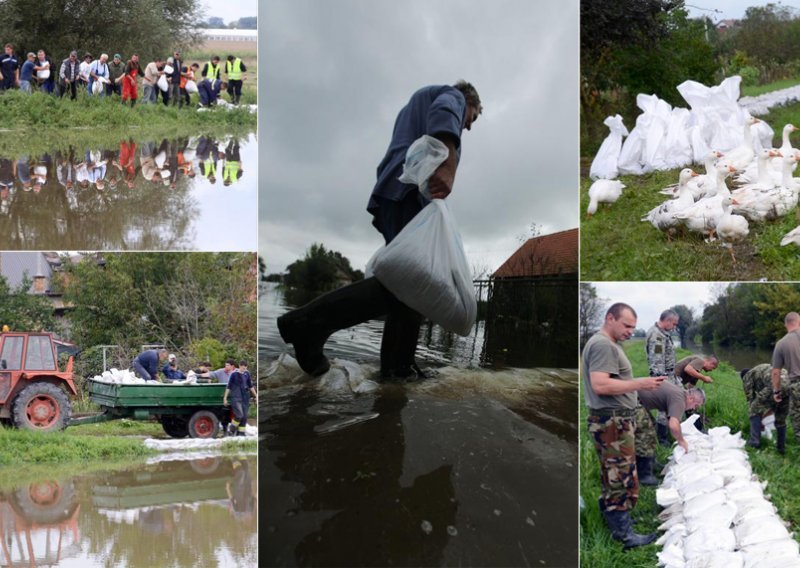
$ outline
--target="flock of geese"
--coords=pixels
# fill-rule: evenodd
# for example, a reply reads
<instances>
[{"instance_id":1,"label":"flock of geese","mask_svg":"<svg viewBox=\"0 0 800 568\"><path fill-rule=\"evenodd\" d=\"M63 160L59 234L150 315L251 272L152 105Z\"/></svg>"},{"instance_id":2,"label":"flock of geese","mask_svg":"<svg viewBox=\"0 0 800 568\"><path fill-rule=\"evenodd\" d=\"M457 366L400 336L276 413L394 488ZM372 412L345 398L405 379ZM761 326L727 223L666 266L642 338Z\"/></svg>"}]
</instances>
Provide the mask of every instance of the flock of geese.
<instances>
[{"instance_id":1,"label":"flock of geese","mask_svg":"<svg viewBox=\"0 0 800 568\"><path fill-rule=\"evenodd\" d=\"M729 250L734 263L733 245L748 237L750 223L759 223L787 215L797 207L800 194L800 178L792 177L800 157L800 152L791 146L790 134L799 129L789 123L783 128L782 145L778 148L754 150L751 127L761 120L752 117L745 123L743 143L726 153L711 151L705 159L705 173L699 175L689 167L681 170L677 184L663 188L660 192L671 198L649 211L641 220L648 222L671 238L676 229L683 227L689 231L703 234L707 243L719 239ZM599 203L613 203L619 198L625 186L620 181L599 179L589 189L590 204L586 213L590 216L595 213ZM782 238L781 246L793 243L800 246L800 225ZM730 189L727 183L728 178L732 180Z\"/></svg>"}]
</instances>

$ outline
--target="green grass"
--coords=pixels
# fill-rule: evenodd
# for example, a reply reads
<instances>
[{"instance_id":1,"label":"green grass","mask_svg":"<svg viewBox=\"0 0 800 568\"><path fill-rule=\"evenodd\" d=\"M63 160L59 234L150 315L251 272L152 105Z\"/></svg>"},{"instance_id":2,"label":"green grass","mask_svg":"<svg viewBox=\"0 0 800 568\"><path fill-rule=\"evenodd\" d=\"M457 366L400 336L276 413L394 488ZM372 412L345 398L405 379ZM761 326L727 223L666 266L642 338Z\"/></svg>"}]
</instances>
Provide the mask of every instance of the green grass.
<instances>
[{"instance_id":1,"label":"green grass","mask_svg":"<svg viewBox=\"0 0 800 568\"><path fill-rule=\"evenodd\" d=\"M581 425L580 458L580 493L587 506L581 513L581 565L594 568L626 566L637 567L651 567L656 565L659 546L651 545L623 552L621 544L613 541L598 509L597 500L600 494L599 465L593 444L586 434L586 409L582 404L580 412ZM800 483L800 472L795 465L800 456L800 446L789 433L786 458L778 455L770 441L762 440L761 450L747 450L754 471L761 480L769 480L768 492L782 519L795 527L800 526L800 501L796 489ZM708 417L711 427L728 425L733 433L744 429L743 436L749 435L748 411L738 371L722 361L719 367L709 374L714 378L714 383L703 385L707 396L706 407L699 409ZM660 510L655 501L655 488L640 487L639 501L633 512L636 531L642 533L655 531L660 522L655 518ZM632 340L625 343L624 347L633 367L634 377L648 376L648 369L643 340ZM670 453L669 449L658 447L658 461L666 461ZM676 355L678 359L688 355L689 351L678 349Z\"/></svg>"},{"instance_id":2,"label":"green grass","mask_svg":"<svg viewBox=\"0 0 800 568\"><path fill-rule=\"evenodd\" d=\"M611 206L601 205L593 218L586 218L585 212L589 202L588 191L592 181L586 177L581 180L581 279L588 281L635 281L640 280L657 281L680 280L696 281L755 280L765 277L770 280L793 280L800 272L800 249L794 246L781 247L779 243L782 236L800 224L796 214L763 223L750 223L750 233L746 241L733 246L737 262L733 263L729 250L717 242L705 243L701 234L680 230L670 243L665 234L640 218L667 198L657 191L677 181L679 169L637 176L623 176L619 178L626 186L619 200ZM800 120L800 105L795 105L796 120Z\"/></svg>"},{"instance_id":3,"label":"green grass","mask_svg":"<svg viewBox=\"0 0 800 568\"><path fill-rule=\"evenodd\" d=\"M229 110L219 107L203 112L196 112L194 105L180 109L172 106L164 106L160 101L156 104L123 105L117 97L90 97L82 93L76 101L40 93L30 95L17 91L3 93L0 97L0 114L3 118L3 128L11 130L26 129L25 135L31 136L30 128L37 128L36 137L42 128L62 129L67 128L85 128L97 131L113 129L118 135L126 136L130 127L149 128L181 127L195 130L217 126L234 128L249 127L254 130L257 124L257 115L244 108L236 108ZM243 104L255 103L255 100L246 100L243 92ZM193 103L197 103L197 95L193 95Z\"/></svg>"},{"instance_id":4,"label":"green grass","mask_svg":"<svg viewBox=\"0 0 800 568\"><path fill-rule=\"evenodd\" d=\"M169 438L159 422L123 419L99 423L70 426L67 430L70 435L93 436L137 436L159 438Z\"/></svg>"},{"instance_id":5,"label":"green grass","mask_svg":"<svg viewBox=\"0 0 800 568\"><path fill-rule=\"evenodd\" d=\"M800 84L800 79L794 78L786 79L762 85L744 86L741 89L741 96L755 96L770 92L795 86Z\"/></svg>"},{"instance_id":6,"label":"green grass","mask_svg":"<svg viewBox=\"0 0 800 568\"><path fill-rule=\"evenodd\" d=\"M69 428L62 432L45 434L2 427L0 431L0 447L4 449L0 454L0 466L28 464L104 461L109 461L148 456L156 453L144 447L141 439L108 436L86 435L78 433L79 428Z\"/></svg>"}]
</instances>

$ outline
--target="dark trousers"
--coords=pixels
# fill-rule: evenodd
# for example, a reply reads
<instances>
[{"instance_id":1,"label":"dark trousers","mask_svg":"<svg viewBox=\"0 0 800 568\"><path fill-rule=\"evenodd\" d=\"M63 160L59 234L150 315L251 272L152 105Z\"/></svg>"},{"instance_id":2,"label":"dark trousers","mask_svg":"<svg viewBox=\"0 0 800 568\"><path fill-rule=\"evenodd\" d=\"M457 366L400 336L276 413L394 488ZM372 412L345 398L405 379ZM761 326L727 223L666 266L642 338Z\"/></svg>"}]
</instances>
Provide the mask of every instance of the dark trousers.
<instances>
[{"instance_id":1,"label":"dark trousers","mask_svg":"<svg viewBox=\"0 0 800 568\"><path fill-rule=\"evenodd\" d=\"M229 80L228 83L227 92L231 98L231 102L237 102L241 96L243 81L241 80Z\"/></svg>"},{"instance_id":2,"label":"dark trousers","mask_svg":"<svg viewBox=\"0 0 800 568\"><path fill-rule=\"evenodd\" d=\"M59 96L62 97L68 92L70 93L70 99L75 100L77 96L77 85L76 81L73 81L68 84L64 82L60 83Z\"/></svg>"},{"instance_id":3,"label":"dark trousers","mask_svg":"<svg viewBox=\"0 0 800 568\"><path fill-rule=\"evenodd\" d=\"M105 85L106 95L110 97L113 93L121 96L122 92L122 85L115 83L113 80Z\"/></svg>"},{"instance_id":4,"label":"dark trousers","mask_svg":"<svg viewBox=\"0 0 800 568\"><path fill-rule=\"evenodd\" d=\"M249 400L231 400L231 408L234 415L234 421L237 423L239 431L244 431L247 424L247 419L249 408Z\"/></svg>"},{"instance_id":5,"label":"dark trousers","mask_svg":"<svg viewBox=\"0 0 800 568\"><path fill-rule=\"evenodd\" d=\"M151 375L148 370L145 369L138 360L134 360L132 365L135 372L142 378L147 381L153 380L157 380L157 378L152 376Z\"/></svg>"}]
</instances>

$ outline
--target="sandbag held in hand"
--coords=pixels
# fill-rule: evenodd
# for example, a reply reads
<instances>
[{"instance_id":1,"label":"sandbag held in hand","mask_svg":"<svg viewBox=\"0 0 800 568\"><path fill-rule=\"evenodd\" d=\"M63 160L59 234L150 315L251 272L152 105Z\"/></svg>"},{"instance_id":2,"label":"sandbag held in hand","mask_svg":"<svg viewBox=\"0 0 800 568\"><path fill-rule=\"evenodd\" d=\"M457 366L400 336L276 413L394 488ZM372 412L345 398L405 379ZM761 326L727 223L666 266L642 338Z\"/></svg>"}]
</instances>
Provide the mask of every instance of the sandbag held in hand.
<instances>
[{"instance_id":1,"label":"sandbag held in hand","mask_svg":"<svg viewBox=\"0 0 800 568\"><path fill-rule=\"evenodd\" d=\"M388 245L378 250L368 264L367 271L372 274L394 295L402 302L447 330L463 335L468 335L476 319L477 307L471 275L460 237L453 218L444 200L435 199L421 210Z\"/></svg>"},{"instance_id":2,"label":"sandbag held in hand","mask_svg":"<svg viewBox=\"0 0 800 568\"><path fill-rule=\"evenodd\" d=\"M423 135L412 143L407 151L402 173L398 178L401 182L418 186L420 192L428 199L432 199L428 186L428 180L434 172L449 156L449 151L446 145L439 140L428 135Z\"/></svg>"}]
</instances>

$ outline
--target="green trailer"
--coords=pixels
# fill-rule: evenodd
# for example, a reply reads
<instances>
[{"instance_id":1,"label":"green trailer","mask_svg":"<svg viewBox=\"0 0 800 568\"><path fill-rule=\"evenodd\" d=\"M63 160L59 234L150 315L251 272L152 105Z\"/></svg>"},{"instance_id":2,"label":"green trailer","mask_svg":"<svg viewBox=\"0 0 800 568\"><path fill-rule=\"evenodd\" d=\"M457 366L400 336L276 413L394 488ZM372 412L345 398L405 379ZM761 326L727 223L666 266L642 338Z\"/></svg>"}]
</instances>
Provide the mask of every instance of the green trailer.
<instances>
[{"instance_id":1,"label":"green trailer","mask_svg":"<svg viewBox=\"0 0 800 568\"><path fill-rule=\"evenodd\" d=\"M230 408L223 406L225 384L178 384L160 383L128 384L110 383L88 379L88 392L90 400L102 407L102 413L96 415L74 418L70 421L70 425L93 423L123 418L138 420L158 420L168 435L175 438L213 438L232 421Z\"/></svg>"}]
</instances>

